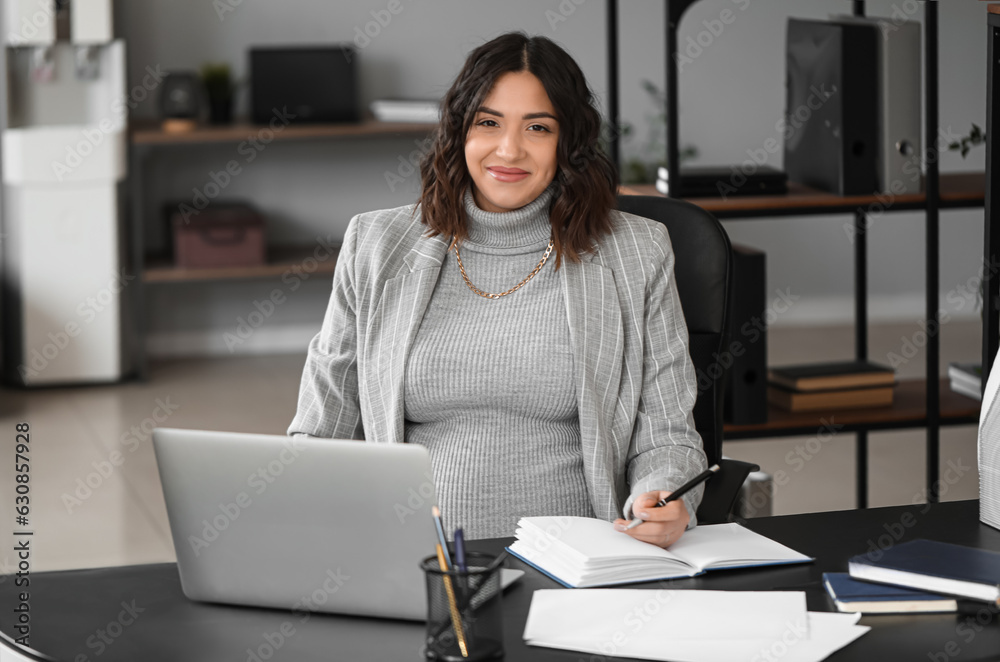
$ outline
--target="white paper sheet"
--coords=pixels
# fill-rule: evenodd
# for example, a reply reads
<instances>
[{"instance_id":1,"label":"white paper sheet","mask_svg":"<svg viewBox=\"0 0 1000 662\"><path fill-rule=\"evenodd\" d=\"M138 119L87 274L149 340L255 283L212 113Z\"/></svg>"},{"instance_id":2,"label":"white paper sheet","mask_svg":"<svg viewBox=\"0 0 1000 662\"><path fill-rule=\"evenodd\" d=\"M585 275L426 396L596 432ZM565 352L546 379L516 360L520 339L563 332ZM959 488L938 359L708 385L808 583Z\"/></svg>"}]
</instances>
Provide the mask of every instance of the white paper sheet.
<instances>
[{"instance_id":1,"label":"white paper sheet","mask_svg":"<svg viewBox=\"0 0 1000 662\"><path fill-rule=\"evenodd\" d=\"M759 630L745 639L731 636L735 632L747 632L737 622L731 630L724 621L713 619L712 612L696 614L706 623L699 627L700 637L681 637L661 631L659 621L631 621L631 626L627 624L618 597L604 600L605 607L596 606L588 597L587 607L598 611L587 623L598 626L586 632L574 622L547 612L554 607L569 611L563 597L538 597L546 591L536 591L523 636L528 644L606 656L618 656L679 662L751 662L778 658L785 662L819 662L864 634L871 628L856 625L861 614L817 613L808 611L805 625L793 620L781 627L774 625L787 614L770 611L764 602L757 601L751 609L742 613L742 618L753 618L754 622L771 619L766 637ZM673 591L686 594L713 593L728 595L736 603L744 599L732 597L741 594L757 598L768 593L739 592ZM577 596L586 590L550 591ZM594 593L612 594L619 589L595 590ZM659 612L669 614L671 610L664 607ZM681 605L681 601L672 599L670 604Z\"/></svg>"},{"instance_id":2,"label":"white paper sheet","mask_svg":"<svg viewBox=\"0 0 1000 662\"><path fill-rule=\"evenodd\" d=\"M752 592L651 589L544 589L534 591L524 635L525 639L551 639L605 642L627 639L640 639L653 636L657 639L741 639L781 637L788 630L807 634L806 602L804 592Z\"/></svg>"}]
</instances>

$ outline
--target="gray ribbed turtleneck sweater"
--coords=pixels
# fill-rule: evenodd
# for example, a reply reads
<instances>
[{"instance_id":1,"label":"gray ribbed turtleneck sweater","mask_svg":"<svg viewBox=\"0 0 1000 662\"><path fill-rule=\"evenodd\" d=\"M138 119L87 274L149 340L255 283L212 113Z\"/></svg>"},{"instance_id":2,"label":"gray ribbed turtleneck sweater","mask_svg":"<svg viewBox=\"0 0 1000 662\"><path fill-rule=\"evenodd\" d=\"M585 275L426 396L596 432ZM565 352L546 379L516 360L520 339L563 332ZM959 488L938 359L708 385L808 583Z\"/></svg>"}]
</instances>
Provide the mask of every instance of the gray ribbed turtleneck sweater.
<instances>
[{"instance_id":1,"label":"gray ribbed turtleneck sweater","mask_svg":"<svg viewBox=\"0 0 1000 662\"><path fill-rule=\"evenodd\" d=\"M495 301L474 294L462 279L454 254L449 253L413 344L405 372L404 393L406 442L424 445L429 451L445 526L450 530L462 525L467 538L512 537L520 516L565 515L594 516L586 490L569 333L560 277L554 270L554 257L520 290ZM553 191L551 187L529 204L512 212L492 213L478 208L469 190L464 198L469 234L459 249L469 278L478 289L499 294L517 284L533 270L547 246L551 230L548 215Z\"/></svg>"}]
</instances>

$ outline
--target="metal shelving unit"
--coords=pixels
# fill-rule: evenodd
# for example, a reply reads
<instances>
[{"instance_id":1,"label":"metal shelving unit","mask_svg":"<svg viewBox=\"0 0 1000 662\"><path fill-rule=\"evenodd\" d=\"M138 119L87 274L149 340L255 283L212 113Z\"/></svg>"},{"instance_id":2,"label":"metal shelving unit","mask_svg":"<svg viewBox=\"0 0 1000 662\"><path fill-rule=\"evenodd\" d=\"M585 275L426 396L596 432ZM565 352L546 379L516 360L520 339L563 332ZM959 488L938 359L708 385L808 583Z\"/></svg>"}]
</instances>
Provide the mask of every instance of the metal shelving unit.
<instances>
[{"instance_id":1,"label":"metal shelving unit","mask_svg":"<svg viewBox=\"0 0 1000 662\"><path fill-rule=\"evenodd\" d=\"M952 393L939 373L940 341L937 333L928 335L925 380L901 382L896 392L898 403L888 409L819 411L815 416L779 414L776 420L757 426L726 426L726 440L799 435L817 431L820 416L834 414L847 421L844 431L856 434L857 506L868 507L868 431L922 427L926 428L927 482L928 501L937 502L936 484L939 479L939 434L941 425L976 424L979 408L975 401ZM924 210L926 217L926 300L925 321L935 320L939 306L939 211L943 208L980 207L985 195L987 219L991 218L991 158L988 150L986 182L979 174L940 176L937 152L938 108L938 2L924 0L923 46L924 62L925 174L924 193L901 198L891 211ZM855 355L860 361L868 358L867 269L866 215L864 209L874 196L835 196L792 184L788 195L741 200L689 199L724 219L853 213L854 217ZM669 172L679 172L678 68L676 62L678 26L686 10L698 0L665 0L665 87L667 99L667 162ZM608 0L609 123L618 127L617 48L617 0ZM997 350L997 310L1000 306L1000 278L987 280L988 293L984 313L984 374ZM1000 38L1000 14L991 14L990 60L992 64L989 91L991 101L995 81L1000 79L993 49ZM996 264L996 256L1000 254L1000 231L990 233L991 222L986 223L986 264ZM608 140L615 164L620 161L617 131ZM851 0L854 15L865 15L865 1ZM632 186L633 193L658 195L653 187ZM994 110L988 119L988 134L994 147L993 118ZM675 180L670 195L684 197Z\"/></svg>"},{"instance_id":2,"label":"metal shelving unit","mask_svg":"<svg viewBox=\"0 0 1000 662\"><path fill-rule=\"evenodd\" d=\"M267 264L245 267L187 269L175 266L164 258L147 254L144 226L148 212L145 196L145 170L154 153L167 149L180 149L214 143L237 143L259 135L268 126L242 122L222 126L204 125L188 133L172 133L163 130L158 122L140 122L130 125L130 170L131 216L128 226L130 233L130 259L132 270L141 276L131 288L131 307L135 330L134 345L130 352L135 376L141 379L147 378L148 368L145 351L144 292L146 287L184 283L261 278L277 278L309 256L312 246L269 248ZM273 134L273 139L282 141L311 140L338 140L426 135L434 128L435 124L365 121L355 123L342 123L291 125ZM337 259L333 257L318 266L314 273L333 273Z\"/></svg>"}]
</instances>

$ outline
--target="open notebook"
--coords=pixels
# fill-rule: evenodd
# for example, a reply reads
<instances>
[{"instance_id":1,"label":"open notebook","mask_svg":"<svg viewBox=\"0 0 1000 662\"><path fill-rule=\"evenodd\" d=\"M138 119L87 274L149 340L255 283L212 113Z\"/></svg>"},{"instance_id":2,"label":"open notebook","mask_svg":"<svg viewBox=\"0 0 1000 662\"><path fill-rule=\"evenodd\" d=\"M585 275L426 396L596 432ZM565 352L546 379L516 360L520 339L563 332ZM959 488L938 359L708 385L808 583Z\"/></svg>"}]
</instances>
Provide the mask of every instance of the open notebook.
<instances>
[{"instance_id":1,"label":"open notebook","mask_svg":"<svg viewBox=\"0 0 1000 662\"><path fill-rule=\"evenodd\" d=\"M567 517L525 517L519 521L516 533L517 540L508 548L509 552L548 575L565 586L573 588L593 587L692 576L711 570L809 562L813 559L734 523L697 526L687 532L667 550L636 540L625 533L614 530L611 522L591 518Z\"/></svg>"}]
</instances>

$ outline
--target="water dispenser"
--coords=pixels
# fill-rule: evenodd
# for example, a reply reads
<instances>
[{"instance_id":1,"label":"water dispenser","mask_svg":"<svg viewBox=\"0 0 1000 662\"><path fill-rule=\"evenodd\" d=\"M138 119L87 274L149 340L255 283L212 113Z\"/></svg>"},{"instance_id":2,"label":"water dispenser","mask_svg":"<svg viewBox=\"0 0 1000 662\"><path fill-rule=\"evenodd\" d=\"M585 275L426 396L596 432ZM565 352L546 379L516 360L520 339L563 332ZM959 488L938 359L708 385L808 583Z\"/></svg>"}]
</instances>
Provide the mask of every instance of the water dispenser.
<instances>
[{"instance_id":1,"label":"water dispenser","mask_svg":"<svg viewBox=\"0 0 1000 662\"><path fill-rule=\"evenodd\" d=\"M4 375L7 382L29 386L116 381L123 377L122 304L136 275L124 271L121 186L127 171L126 55L124 41L113 37L111 0L0 0L4 5L6 122L2 129L3 236L1 242L4 270Z\"/></svg>"}]
</instances>

